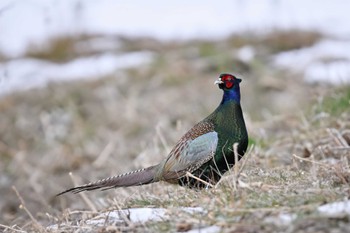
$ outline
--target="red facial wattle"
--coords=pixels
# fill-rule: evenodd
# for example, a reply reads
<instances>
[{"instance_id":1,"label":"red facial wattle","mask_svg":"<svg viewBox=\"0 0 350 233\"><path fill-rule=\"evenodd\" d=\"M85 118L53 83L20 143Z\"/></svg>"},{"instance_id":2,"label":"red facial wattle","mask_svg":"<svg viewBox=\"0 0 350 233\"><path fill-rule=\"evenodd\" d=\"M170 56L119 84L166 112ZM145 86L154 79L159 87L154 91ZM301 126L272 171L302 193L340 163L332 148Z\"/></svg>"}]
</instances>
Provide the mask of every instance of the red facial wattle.
<instances>
[{"instance_id":1,"label":"red facial wattle","mask_svg":"<svg viewBox=\"0 0 350 233\"><path fill-rule=\"evenodd\" d=\"M234 85L234 81L235 77L231 75L226 75L221 78L221 79L225 85L226 88L229 89L233 87Z\"/></svg>"},{"instance_id":2,"label":"red facial wattle","mask_svg":"<svg viewBox=\"0 0 350 233\"><path fill-rule=\"evenodd\" d=\"M225 82L225 87L229 89L233 87L233 85L234 85L232 81L225 81L224 84Z\"/></svg>"}]
</instances>

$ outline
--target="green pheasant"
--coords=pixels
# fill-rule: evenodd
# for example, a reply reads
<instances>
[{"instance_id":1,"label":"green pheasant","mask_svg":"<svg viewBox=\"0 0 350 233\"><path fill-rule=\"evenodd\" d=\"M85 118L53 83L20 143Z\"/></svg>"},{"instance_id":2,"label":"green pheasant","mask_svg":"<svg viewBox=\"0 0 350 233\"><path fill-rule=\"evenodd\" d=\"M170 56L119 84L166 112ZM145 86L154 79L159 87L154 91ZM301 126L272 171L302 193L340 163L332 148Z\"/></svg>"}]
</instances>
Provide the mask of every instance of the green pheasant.
<instances>
[{"instance_id":1,"label":"green pheasant","mask_svg":"<svg viewBox=\"0 0 350 233\"><path fill-rule=\"evenodd\" d=\"M104 190L114 188L142 185L160 181L164 181L198 189L212 186L216 184L221 178L224 173L234 166L237 157L240 160L246 151L248 144L248 136L240 103L240 85L241 80L230 74L221 74L219 78L215 82L223 92L223 97L221 102L214 112L204 119L195 125L179 140L166 158L158 164L153 166L111 177L87 184L69 189L56 195L60 195L69 192L78 193L82 191L89 191L99 189Z\"/></svg>"}]
</instances>

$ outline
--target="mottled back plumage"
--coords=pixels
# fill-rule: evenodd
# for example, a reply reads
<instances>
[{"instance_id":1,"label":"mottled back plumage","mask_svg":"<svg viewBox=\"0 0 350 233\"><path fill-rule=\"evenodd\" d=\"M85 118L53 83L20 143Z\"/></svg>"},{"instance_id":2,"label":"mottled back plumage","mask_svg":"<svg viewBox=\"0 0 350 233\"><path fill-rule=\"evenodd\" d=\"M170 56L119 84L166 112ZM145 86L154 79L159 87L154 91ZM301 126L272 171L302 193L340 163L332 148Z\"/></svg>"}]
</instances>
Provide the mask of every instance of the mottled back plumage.
<instances>
[{"instance_id":1,"label":"mottled back plumage","mask_svg":"<svg viewBox=\"0 0 350 233\"><path fill-rule=\"evenodd\" d=\"M239 84L241 80L229 74L222 74L216 82L223 91L224 92L222 101L215 111L206 118L192 127L185 135L181 137L169 154L167 158L160 163L156 165L104 179L91 183L69 189L56 195L60 195L68 192L77 193L83 191L88 191L98 189L104 190L114 188L142 185L160 181L175 183L192 188L202 188L214 185L220 180L221 176L231 168L235 164L234 144L237 144L238 160L244 155L248 145L248 135L246 129L240 102L240 91Z\"/></svg>"}]
</instances>

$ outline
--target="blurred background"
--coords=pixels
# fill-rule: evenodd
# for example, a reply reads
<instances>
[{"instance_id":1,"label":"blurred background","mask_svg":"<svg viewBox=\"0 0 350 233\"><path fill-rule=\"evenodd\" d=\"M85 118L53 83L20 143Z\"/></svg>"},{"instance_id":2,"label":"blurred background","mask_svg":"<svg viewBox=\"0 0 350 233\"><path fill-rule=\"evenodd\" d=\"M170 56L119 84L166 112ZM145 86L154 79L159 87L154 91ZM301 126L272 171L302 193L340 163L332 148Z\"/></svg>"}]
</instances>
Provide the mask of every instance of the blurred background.
<instances>
[{"instance_id":1,"label":"blurred background","mask_svg":"<svg viewBox=\"0 0 350 233\"><path fill-rule=\"evenodd\" d=\"M30 211L40 218L45 219L44 213L56 214L67 208L86 208L83 202L71 196L59 199L52 198L55 194L73 185L68 173L73 171L80 183L154 164L166 155L179 137L194 124L209 114L218 105L222 94L213 83L220 73L229 72L242 78L242 103L252 144L267 146L263 142L275 140L282 135L294 135L296 129L305 123L305 115L312 114L317 119L324 117L320 112L328 112L326 116L349 111L350 57L350 1L338 0L269 0L175 1L171 3L157 0L144 1L134 0L127 1L111 0L0 0L0 7L0 192L0 219L7 224L24 224L28 219L28 215L18 208L20 202L12 189L14 185L26 202ZM279 164L288 164L292 160L287 156L296 151L305 149L302 144L274 151L267 147L263 155L277 155ZM101 209L109 204L103 197L116 195L112 192L91 194ZM127 199L134 189L118 190L118 197ZM144 189L151 192L157 184ZM318 109L323 102L326 109Z\"/></svg>"},{"instance_id":2,"label":"blurred background","mask_svg":"<svg viewBox=\"0 0 350 233\"><path fill-rule=\"evenodd\" d=\"M265 0L257 2L256 1L224 0L217 3L196 1L187 4L183 1L167 4L157 1L144 2L134 0L129 2L103 0L98 2L77 0L49 1L32 0L28 1L2 0L0 4L0 55L2 62L0 69L1 93L27 88L45 85L47 82L97 77L110 74L123 68L148 63L155 60L161 45L157 45L157 40L176 43L197 39L220 40L230 37L235 40L234 35L245 35L251 40L256 40L256 36L265 37L265 42L273 32L282 34L270 42L273 50L266 58L274 65L296 71L305 72L305 79L310 82L325 81L336 83L348 82L350 48L349 41L350 29L347 25L349 18L347 10L350 3L342 0L331 1L323 0L316 4L311 1ZM231 51L230 55L243 62L249 62L260 54L252 43L242 40L233 45L237 51ZM127 40L131 40L144 37L146 45L133 46L122 44ZM200 48L207 51L199 51L210 53L210 48ZM306 49L295 50L302 47ZM211 51L216 52L220 55L220 51Z\"/></svg>"}]
</instances>

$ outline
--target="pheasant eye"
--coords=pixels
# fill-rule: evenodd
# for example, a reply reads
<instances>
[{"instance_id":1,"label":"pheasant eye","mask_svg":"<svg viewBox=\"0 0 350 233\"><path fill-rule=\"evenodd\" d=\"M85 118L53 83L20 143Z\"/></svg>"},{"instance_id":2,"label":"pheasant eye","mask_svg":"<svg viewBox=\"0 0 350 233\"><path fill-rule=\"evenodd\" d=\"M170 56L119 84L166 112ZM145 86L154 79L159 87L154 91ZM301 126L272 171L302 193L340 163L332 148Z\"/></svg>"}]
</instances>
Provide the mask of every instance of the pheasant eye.
<instances>
[{"instance_id":1,"label":"pheasant eye","mask_svg":"<svg viewBox=\"0 0 350 233\"><path fill-rule=\"evenodd\" d=\"M232 81L232 79L228 79L230 80L226 80L225 83L226 88L229 88L227 89L232 88L233 84L234 85Z\"/></svg>"}]
</instances>

